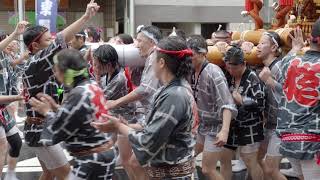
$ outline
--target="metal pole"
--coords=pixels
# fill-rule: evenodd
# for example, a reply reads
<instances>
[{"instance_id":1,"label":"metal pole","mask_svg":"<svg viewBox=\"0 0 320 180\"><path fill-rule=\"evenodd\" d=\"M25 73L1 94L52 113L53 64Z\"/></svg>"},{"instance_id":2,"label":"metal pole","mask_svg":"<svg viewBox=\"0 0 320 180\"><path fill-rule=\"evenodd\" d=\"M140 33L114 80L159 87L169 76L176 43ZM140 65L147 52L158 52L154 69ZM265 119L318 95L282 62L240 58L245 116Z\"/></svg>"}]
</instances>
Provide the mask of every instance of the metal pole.
<instances>
[{"instance_id":1,"label":"metal pole","mask_svg":"<svg viewBox=\"0 0 320 180\"><path fill-rule=\"evenodd\" d=\"M124 15L124 32L127 33L129 32L129 27L128 22L129 24L128 19L128 0L125 0Z\"/></svg>"},{"instance_id":2,"label":"metal pole","mask_svg":"<svg viewBox=\"0 0 320 180\"><path fill-rule=\"evenodd\" d=\"M18 8L19 22L23 21L25 18L25 0L18 0ZM19 38L20 42L20 54L22 55L24 53L25 49L23 41L23 37L21 34Z\"/></svg>"},{"instance_id":3,"label":"metal pole","mask_svg":"<svg viewBox=\"0 0 320 180\"><path fill-rule=\"evenodd\" d=\"M130 0L130 35L133 37L135 34L135 2L134 0Z\"/></svg>"}]
</instances>

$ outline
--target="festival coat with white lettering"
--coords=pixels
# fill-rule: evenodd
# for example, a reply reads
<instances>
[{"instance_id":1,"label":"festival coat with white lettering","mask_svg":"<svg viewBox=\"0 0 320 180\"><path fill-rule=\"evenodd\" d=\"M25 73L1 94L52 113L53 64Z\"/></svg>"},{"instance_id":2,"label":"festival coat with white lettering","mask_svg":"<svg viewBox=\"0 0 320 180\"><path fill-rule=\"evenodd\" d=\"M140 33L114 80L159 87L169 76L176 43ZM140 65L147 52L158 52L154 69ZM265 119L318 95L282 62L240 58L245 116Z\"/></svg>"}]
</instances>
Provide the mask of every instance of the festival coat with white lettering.
<instances>
[{"instance_id":1,"label":"festival coat with white lettering","mask_svg":"<svg viewBox=\"0 0 320 180\"><path fill-rule=\"evenodd\" d=\"M276 89L282 93L279 106L277 133L281 135L288 134L286 133L312 134L320 136L320 52L312 51L308 51L302 56L290 56L283 59L281 65L282 72L280 78L276 81L280 82ZM320 151L320 142L309 142L305 141L287 142L282 141L280 149L280 152L285 156L303 160L313 160L315 154Z\"/></svg>"}]
</instances>

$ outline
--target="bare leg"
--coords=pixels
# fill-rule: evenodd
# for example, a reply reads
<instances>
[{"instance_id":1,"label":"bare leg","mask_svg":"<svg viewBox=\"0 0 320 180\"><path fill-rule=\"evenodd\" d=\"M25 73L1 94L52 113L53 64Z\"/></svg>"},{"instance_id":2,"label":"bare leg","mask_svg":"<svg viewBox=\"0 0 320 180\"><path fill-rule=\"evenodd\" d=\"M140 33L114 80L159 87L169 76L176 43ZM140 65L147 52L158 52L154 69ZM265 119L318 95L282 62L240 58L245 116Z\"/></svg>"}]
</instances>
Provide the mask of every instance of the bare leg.
<instances>
[{"instance_id":1,"label":"bare leg","mask_svg":"<svg viewBox=\"0 0 320 180\"><path fill-rule=\"evenodd\" d=\"M262 169L259 164L257 158L257 152L253 152L255 153L241 153L241 157L246 165L250 174L252 179L255 180L263 180L263 173Z\"/></svg>"},{"instance_id":2,"label":"bare leg","mask_svg":"<svg viewBox=\"0 0 320 180\"><path fill-rule=\"evenodd\" d=\"M202 164L202 173L210 180L224 180L224 179L220 173L216 170L216 166L217 162L221 157L222 152L208 152L204 151L203 153Z\"/></svg>"},{"instance_id":3,"label":"bare leg","mask_svg":"<svg viewBox=\"0 0 320 180\"><path fill-rule=\"evenodd\" d=\"M136 159L135 155L133 154L132 154L129 164L129 165L135 173L135 180L147 180L149 179L146 171L139 163Z\"/></svg>"},{"instance_id":4,"label":"bare leg","mask_svg":"<svg viewBox=\"0 0 320 180\"><path fill-rule=\"evenodd\" d=\"M68 164L58 168L50 170L47 169L43 162L39 160L40 163L42 167L43 171L43 172L40 177L39 180L67 180L68 177L71 169L70 170L70 165Z\"/></svg>"},{"instance_id":5,"label":"bare leg","mask_svg":"<svg viewBox=\"0 0 320 180\"><path fill-rule=\"evenodd\" d=\"M272 180L287 180L287 178L283 175L280 172L279 166L281 162L282 157L272 156L267 156L265 160L265 167L264 172L265 176L270 177L271 177Z\"/></svg>"},{"instance_id":6,"label":"bare leg","mask_svg":"<svg viewBox=\"0 0 320 180\"><path fill-rule=\"evenodd\" d=\"M46 167L43 162L39 160L40 163L43 171L39 179L40 180L54 180L54 177L52 173L50 173L50 172Z\"/></svg>"},{"instance_id":7,"label":"bare leg","mask_svg":"<svg viewBox=\"0 0 320 180\"><path fill-rule=\"evenodd\" d=\"M266 141L269 141L265 139L261 144L259 148L257 157L258 159L259 164L261 167L263 171L265 176L264 175L264 180L272 180L271 177L271 176L266 175L266 173L268 170L268 168L265 163L264 159L267 152L268 144L270 144Z\"/></svg>"},{"instance_id":8,"label":"bare leg","mask_svg":"<svg viewBox=\"0 0 320 180\"><path fill-rule=\"evenodd\" d=\"M4 138L1 138L0 141L0 150L1 148L0 153L0 179L2 175L2 172L4 165L7 152L6 150L7 148L7 140L4 136ZM2 128L1 125L0 128Z\"/></svg>"},{"instance_id":9,"label":"bare leg","mask_svg":"<svg viewBox=\"0 0 320 180\"><path fill-rule=\"evenodd\" d=\"M125 170L130 180L134 180L135 175L134 177L135 172L131 167L129 162L132 155L132 150L127 137L119 136L118 137L118 145L120 157L121 163Z\"/></svg>"},{"instance_id":10,"label":"bare leg","mask_svg":"<svg viewBox=\"0 0 320 180\"><path fill-rule=\"evenodd\" d=\"M232 178L232 163L231 163L234 156L234 151L230 150L231 149L224 148L222 152L221 158L220 163L221 161L221 166L220 171L225 180L231 180Z\"/></svg>"},{"instance_id":11,"label":"bare leg","mask_svg":"<svg viewBox=\"0 0 320 180\"><path fill-rule=\"evenodd\" d=\"M15 170L17 163L17 158L12 157L9 155L7 156L8 170L11 171L15 171Z\"/></svg>"},{"instance_id":12,"label":"bare leg","mask_svg":"<svg viewBox=\"0 0 320 180\"><path fill-rule=\"evenodd\" d=\"M56 177L56 180L68 180L69 172L70 174L71 169L69 164L67 164L63 166L52 170L49 170L51 173L52 174Z\"/></svg>"},{"instance_id":13,"label":"bare leg","mask_svg":"<svg viewBox=\"0 0 320 180\"><path fill-rule=\"evenodd\" d=\"M201 153L203 152L204 146L203 144L197 143L196 144L194 150L195 148L195 157L196 157Z\"/></svg>"},{"instance_id":14,"label":"bare leg","mask_svg":"<svg viewBox=\"0 0 320 180\"><path fill-rule=\"evenodd\" d=\"M7 159L8 168L5 178L5 180L9 179L12 180L17 180L16 174L15 171L17 162L17 158L12 157L9 155L8 154Z\"/></svg>"}]
</instances>

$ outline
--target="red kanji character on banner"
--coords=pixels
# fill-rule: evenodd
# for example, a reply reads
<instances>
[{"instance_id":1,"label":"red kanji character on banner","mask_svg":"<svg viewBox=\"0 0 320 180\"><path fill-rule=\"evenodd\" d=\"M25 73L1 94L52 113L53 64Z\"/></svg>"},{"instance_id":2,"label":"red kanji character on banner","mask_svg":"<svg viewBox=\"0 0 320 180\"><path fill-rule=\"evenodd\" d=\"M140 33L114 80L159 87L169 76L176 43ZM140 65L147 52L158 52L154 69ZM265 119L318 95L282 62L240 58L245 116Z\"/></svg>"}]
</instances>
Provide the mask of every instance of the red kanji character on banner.
<instances>
[{"instance_id":1,"label":"red kanji character on banner","mask_svg":"<svg viewBox=\"0 0 320 180\"><path fill-rule=\"evenodd\" d=\"M101 115L103 114L107 114L107 109L105 107L106 101L104 97L103 91L97 86L93 85L90 85L89 88L90 90L93 94L93 96L91 100L91 103L94 104L95 108L95 116L97 120L100 120Z\"/></svg>"},{"instance_id":2,"label":"red kanji character on banner","mask_svg":"<svg viewBox=\"0 0 320 180\"><path fill-rule=\"evenodd\" d=\"M320 82L320 63L310 64L312 63L302 63L300 58L293 60L288 69L287 76L283 87L285 95L289 102L294 101L299 104L304 106L311 107L316 106L319 102L320 92L319 94Z\"/></svg>"}]
</instances>

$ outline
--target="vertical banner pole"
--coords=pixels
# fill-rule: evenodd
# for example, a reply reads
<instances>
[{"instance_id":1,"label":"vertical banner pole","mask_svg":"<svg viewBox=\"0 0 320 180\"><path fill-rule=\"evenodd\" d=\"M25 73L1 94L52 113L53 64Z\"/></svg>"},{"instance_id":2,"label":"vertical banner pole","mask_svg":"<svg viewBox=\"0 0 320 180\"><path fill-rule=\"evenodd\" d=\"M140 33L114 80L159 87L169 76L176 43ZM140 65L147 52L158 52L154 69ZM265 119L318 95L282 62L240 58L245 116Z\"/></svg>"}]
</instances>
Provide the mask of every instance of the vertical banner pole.
<instances>
[{"instance_id":1,"label":"vertical banner pole","mask_svg":"<svg viewBox=\"0 0 320 180\"><path fill-rule=\"evenodd\" d=\"M19 22L23 21L24 19L25 21L25 0L18 0L18 12ZM20 35L19 40L20 44L19 42L20 48L20 54L22 55L24 53L25 49L23 41L23 35Z\"/></svg>"}]
</instances>

